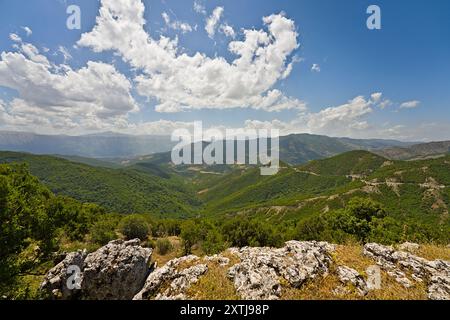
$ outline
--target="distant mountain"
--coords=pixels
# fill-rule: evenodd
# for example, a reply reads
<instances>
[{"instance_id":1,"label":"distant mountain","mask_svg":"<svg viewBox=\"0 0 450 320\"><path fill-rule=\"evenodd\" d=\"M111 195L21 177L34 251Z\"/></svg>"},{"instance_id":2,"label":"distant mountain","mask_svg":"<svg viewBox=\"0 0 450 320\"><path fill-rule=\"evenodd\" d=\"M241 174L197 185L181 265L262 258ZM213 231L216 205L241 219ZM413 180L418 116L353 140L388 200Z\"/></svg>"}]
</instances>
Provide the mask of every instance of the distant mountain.
<instances>
[{"instance_id":1,"label":"distant mountain","mask_svg":"<svg viewBox=\"0 0 450 320\"><path fill-rule=\"evenodd\" d=\"M404 142L393 140L371 139L361 139L339 138L318 135L304 134L292 134L294 135L285 136L280 138L280 156L281 160L293 165L306 163L311 160L321 159L331 157L338 154L354 150L363 150L372 151L394 146L403 147L412 145L412 142Z\"/></svg>"},{"instance_id":2,"label":"distant mountain","mask_svg":"<svg viewBox=\"0 0 450 320\"><path fill-rule=\"evenodd\" d=\"M169 152L176 143L171 141L170 136L157 136L145 135L137 136L121 134L110 132L78 136L56 135L43 135L28 133L0 131L0 150L22 152L28 152L36 154L49 154L95 158L126 158L131 159L157 153ZM413 144L392 140L336 138L318 135L302 134L294 134L280 138L280 144L281 160L293 165L305 163L311 160L329 157L341 153L354 150L375 150L390 147L405 147Z\"/></svg>"},{"instance_id":3,"label":"distant mountain","mask_svg":"<svg viewBox=\"0 0 450 320\"><path fill-rule=\"evenodd\" d=\"M414 144L411 142L404 142L393 140L337 138L317 135L305 134L294 134L292 135L280 137L279 143L280 155L280 160L290 165L297 165L304 164L310 161L327 158L350 151L356 150L375 151L381 150L388 147L397 146L405 147ZM136 165L145 166L150 164L155 165L168 165L171 161L171 152L164 152L162 153L132 158L120 162L125 165ZM204 166L204 170L212 171L210 169L224 171L224 166ZM246 144L246 158L248 155L248 141ZM226 151L226 146L224 142L224 156ZM185 169L187 168L179 165L179 169ZM204 142L203 149L208 144ZM236 154L236 143L235 145L235 156Z\"/></svg>"},{"instance_id":4,"label":"distant mountain","mask_svg":"<svg viewBox=\"0 0 450 320\"><path fill-rule=\"evenodd\" d=\"M440 156L450 154L450 141L442 141L440 142L433 142L427 143L417 144L407 147L392 147L377 151L377 155L378 154L387 158L395 160L407 160L425 158Z\"/></svg>"},{"instance_id":5,"label":"distant mountain","mask_svg":"<svg viewBox=\"0 0 450 320\"><path fill-rule=\"evenodd\" d=\"M55 135L42 135L30 133L0 131L0 150L22 152L28 152L36 154L54 154L98 158L115 158L136 156L156 153L168 151L176 144L170 140L170 136L152 136L148 135L136 136L127 135L112 133L111 132L79 136Z\"/></svg>"}]
</instances>

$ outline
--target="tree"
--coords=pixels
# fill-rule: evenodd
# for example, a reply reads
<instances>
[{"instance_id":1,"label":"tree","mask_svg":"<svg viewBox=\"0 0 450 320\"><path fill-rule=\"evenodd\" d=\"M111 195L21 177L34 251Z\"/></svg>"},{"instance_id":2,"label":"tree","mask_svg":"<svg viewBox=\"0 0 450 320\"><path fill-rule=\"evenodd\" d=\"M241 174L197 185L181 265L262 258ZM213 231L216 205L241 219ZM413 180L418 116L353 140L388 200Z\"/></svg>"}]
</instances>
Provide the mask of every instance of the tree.
<instances>
[{"instance_id":1,"label":"tree","mask_svg":"<svg viewBox=\"0 0 450 320\"><path fill-rule=\"evenodd\" d=\"M281 235L276 232L271 225L265 224L256 220L247 220L240 218L234 218L224 224L222 229L225 239L233 246L241 247L248 246L279 246L282 241Z\"/></svg>"},{"instance_id":2,"label":"tree","mask_svg":"<svg viewBox=\"0 0 450 320\"><path fill-rule=\"evenodd\" d=\"M113 219L107 217L109 216L102 216L97 222L93 224L90 230L91 240L97 244L104 245L113 240L117 238L115 230L117 226L117 222Z\"/></svg>"},{"instance_id":3,"label":"tree","mask_svg":"<svg viewBox=\"0 0 450 320\"><path fill-rule=\"evenodd\" d=\"M202 243L202 247L203 251L207 254L215 254L219 253L224 250L227 246L224 240L222 234L215 228L213 228L208 231L206 238Z\"/></svg>"},{"instance_id":4,"label":"tree","mask_svg":"<svg viewBox=\"0 0 450 320\"><path fill-rule=\"evenodd\" d=\"M149 232L149 227L146 221L142 216L136 215L130 215L123 218L120 223L120 231L125 237L125 238L129 240L137 238L141 240L147 239Z\"/></svg>"},{"instance_id":5,"label":"tree","mask_svg":"<svg viewBox=\"0 0 450 320\"><path fill-rule=\"evenodd\" d=\"M361 198L357 197L351 199L346 206L346 210L347 210L358 219L365 220L369 222L374 218L382 218L386 217L386 213L384 209L381 204L369 198Z\"/></svg>"},{"instance_id":6,"label":"tree","mask_svg":"<svg viewBox=\"0 0 450 320\"><path fill-rule=\"evenodd\" d=\"M180 235L183 241L184 253L186 255L191 253L192 247L194 244L198 242L201 238L201 234L199 226L194 221L190 220L188 220L181 225L181 233Z\"/></svg>"}]
</instances>

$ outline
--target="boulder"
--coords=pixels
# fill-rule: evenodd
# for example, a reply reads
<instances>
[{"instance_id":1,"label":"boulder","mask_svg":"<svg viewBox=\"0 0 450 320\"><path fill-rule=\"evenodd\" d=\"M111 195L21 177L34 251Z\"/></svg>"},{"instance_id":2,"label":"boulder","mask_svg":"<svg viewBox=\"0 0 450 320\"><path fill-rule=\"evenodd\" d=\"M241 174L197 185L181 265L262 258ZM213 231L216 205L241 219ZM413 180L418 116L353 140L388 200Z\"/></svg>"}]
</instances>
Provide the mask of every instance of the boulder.
<instances>
[{"instance_id":1,"label":"boulder","mask_svg":"<svg viewBox=\"0 0 450 320\"><path fill-rule=\"evenodd\" d=\"M414 253L418 251L420 247L420 245L416 243L406 242L402 244L401 244L398 246L399 250L404 251L411 252L409 253Z\"/></svg>"},{"instance_id":2,"label":"boulder","mask_svg":"<svg viewBox=\"0 0 450 320\"><path fill-rule=\"evenodd\" d=\"M68 281L74 271L75 270L68 270L70 266L76 266L78 270L82 270L85 259L87 255L86 250L82 251L79 251L66 254L65 258L49 271L41 284L40 289L42 291L49 295L53 299L62 299L67 300L75 298L80 292L78 290L68 287ZM73 279L81 283L81 274L73 274Z\"/></svg>"},{"instance_id":3,"label":"boulder","mask_svg":"<svg viewBox=\"0 0 450 320\"><path fill-rule=\"evenodd\" d=\"M299 287L306 281L328 272L328 268L332 261L329 253L334 250L334 246L324 242L310 242L288 241L283 248L276 249L272 248L251 248L247 247L240 249L232 248L229 252L239 257L241 262L230 268L228 272L228 276L233 282L237 292L243 299L250 300L269 300L278 299L281 295L281 286L280 279L283 278L293 287Z\"/></svg>"},{"instance_id":4,"label":"boulder","mask_svg":"<svg viewBox=\"0 0 450 320\"><path fill-rule=\"evenodd\" d=\"M362 276L355 270L346 266L338 266L336 270L338 277L342 284L346 285L350 283L351 284L355 287L357 291L360 296L363 296L367 295L368 291L369 291L368 286L363 276Z\"/></svg>"},{"instance_id":5,"label":"boulder","mask_svg":"<svg viewBox=\"0 0 450 320\"><path fill-rule=\"evenodd\" d=\"M116 240L109 243L105 246L87 256L84 262L82 284L83 298L95 300L123 300L132 299L135 294L141 289L148 274L150 257L152 253L152 249L140 247L140 239L138 239L128 241Z\"/></svg>"},{"instance_id":6,"label":"boulder","mask_svg":"<svg viewBox=\"0 0 450 320\"><path fill-rule=\"evenodd\" d=\"M425 259L404 251L396 251L391 247L372 243L364 245L364 254L374 259L378 265L397 281L407 288L413 286L413 281L406 276L405 271L411 274L411 278L417 282L425 281L428 285L428 296L430 299L445 300L450 300L450 262L442 260L429 261Z\"/></svg>"},{"instance_id":7,"label":"boulder","mask_svg":"<svg viewBox=\"0 0 450 320\"><path fill-rule=\"evenodd\" d=\"M200 260L197 256L191 255L184 257L173 259L160 268L155 269L147 278L143 287L133 298L133 300L148 300L154 298L164 300L176 300L184 295L184 293L193 283L197 282L199 277L207 272L208 269L206 265L202 264L194 265L183 270L180 270L183 264L191 264ZM162 294L158 294L158 291L167 284L169 284L169 288Z\"/></svg>"},{"instance_id":8,"label":"boulder","mask_svg":"<svg viewBox=\"0 0 450 320\"><path fill-rule=\"evenodd\" d=\"M219 255L215 254L217 255L209 256L205 257L204 260L208 262L213 262L217 263L221 266L223 267L228 265L230 263L230 259L226 257L221 256L223 255Z\"/></svg>"},{"instance_id":9,"label":"boulder","mask_svg":"<svg viewBox=\"0 0 450 320\"><path fill-rule=\"evenodd\" d=\"M208 270L207 264L199 264L183 270L177 273L175 279L171 283L169 287L161 294L156 296L155 300L178 300L185 299L185 293L191 286L199 280L200 276L204 275Z\"/></svg>"},{"instance_id":10,"label":"boulder","mask_svg":"<svg viewBox=\"0 0 450 320\"><path fill-rule=\"evenodd\" d=\"M68 299L77 298L91 300L122 300L131 299L141 288L148 274L150 257L152 253L151 249L140 247L140 240L137 239L128 241L118 240L112 241L105 246L92 253L86 255L86 251L81 251L69 253L64 260L49 271L41 285L41 290L51 293L52 297L56 299ZM77 277L79 289L71 289L67 287L69 277L68 270L70 266L76 266L80 272Z\"/></svg>"}]
</instances>

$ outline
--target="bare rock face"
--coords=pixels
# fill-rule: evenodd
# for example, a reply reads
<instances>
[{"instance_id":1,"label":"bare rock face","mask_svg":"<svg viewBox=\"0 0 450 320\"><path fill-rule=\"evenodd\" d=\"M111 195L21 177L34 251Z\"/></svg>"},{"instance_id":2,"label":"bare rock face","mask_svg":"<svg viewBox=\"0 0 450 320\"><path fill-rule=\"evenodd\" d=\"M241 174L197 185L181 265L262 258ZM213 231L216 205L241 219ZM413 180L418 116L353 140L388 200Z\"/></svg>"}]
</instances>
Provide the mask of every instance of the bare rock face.
<instances>
[{"instance_id":1,"label":"bare rock face","mask_svg":"<svg viewBox=\"0 0 450 320\"><path fill-rule=\"evenodd\" d=\"M374 259L376 263L398 282L407 288L413 286L414 282L406 276L404 270L411 273L411 277L414 281L419 282L425 281L428 285L428 298L434 300L450 300L450 262L442 260L429 261L425 259L403 251L395 251L395 249L389 246L385 246L373 243L369 243L364 246L364 254Z\"/></svg>"},{"instance_id":2,"label":"bare rock face","mask_svg":"<svg viewBox=\"0 0 450 320\"><path fill-rule=\"evenodd\" d=\"M420 246L420 245L416 243L406 242L402 244L401 244L398 246L399 250L408 252L413 253L417 252L419 250Z\"/></svg>"},{"instance_id":3,"label":"bare rock face","mask_svg":"<svg viewBox=\"0 0 450 320\"><path fill-rule=\"evenodd\" d=\"M84 262L82 285L83 296L85 299L102 300L113 300L118 299L122 300L131 299L141 288L148 273L149 265L149 261L152 253L151 249L141 247L138 239L125 242L121 240L112 241L105 246L87 256Z\"/></svg>"},{"instance_id":4,"label":"bare rock face","mask_svg":"<svg viewBox=\"0 0 450 320\"><path fill-rule=\"evenodd\" d=\"M49 271L46 276L40 287L40 290L48 293L52 298L57 299L61 299L68 300L76 297L80 290L75 290L68 288L67 284L72 271L67 269L71 266L76 266L81 270L83 266L85 259L87 255L86 250L82 251L79 251L70 253L65 256L65 258Z\"/></svg>"},{"instance_id":5,"label":"bare rock face","mask_svg":"<svg viewBox=\"0 0 450 320\"><path fill-rule=\"evenodd\" d=\"M366 281L363 276L362 276L355 270L346 266L339 266L336 271L338 276L341 283L345 285L349 283L350 283L355 287L358 292L360 296L366 296L369 291L368 285L367 285Z\"/></svg>"},{"instance_id":6,"label":"bare rock face","mask_svg":"<svg viewBox=\"0 0 450 320\"><path fill-rule=\"evenodd\" d=\"M204 275L208 270L207 264L199 264L183 270L177 273L176 278L173 280L168 289L166 289L163 293L156 296L155 300L179 300L181 299L186 300L185 292L195 283L199 280L200 276Z\"/></svg>"},{"instance_id":7,"label":"bare rock face","mask_svg":"<svg viewBox=\"0 0 450 320\"><path fill-rule=\"evenodd\" d=\"M111 242L94 252L87 255L85 251L79 252L69 253L64 260L50 270L40 288L50 293L55 299L70 299L75 297L83 299L96 300L120 300L131 299L142 286L148 273L149 268L148 265L153 250L139 246L140 241L136 239L130 241L116 240ZM71 289L67 288L67 281L70 275L68 272L69 267L74 265L78 267L80 271L78 277L80 289Z\"/></svg>"},{"instance_id":8,"label":"bare rock face","mask_svg":"<svg viewBox=\"0 0 450 320\"><path fill-rule=\"evenodd\" d=\"M215 262L219 264L219 265L223 267L226 266L230 263L230 259L221 255L216 255L210 256L205 257L204 260L210 262Z\"/></svg>"},{"instance_id":9,"label":"bare rock face","mask_svg":"<svg viewBox=\"0 0 450 320\"><path fill-rule=\"evenodd\" d=\"M280 278L284 278L292 287L299 287L306 281L314 278L327 272L332 260L329 254L335 247L324 242L306 242L290 241L285 244L285 247L279 249L269 248L253 248L231 249L230 252L238 256L242 261L230 268L228 272L228 277L232 280L237 291L243 299L250 300L269 300L278 299L281 295L281 289Z\"/></svg>"},{"instance_id":10,"label":"bare rock face","mask_svg":"<svg viewBox=\"0 0 450 320\"><path fill-rule=\"evenodd\" d=\"M198 264L190 267L183 270L179 270L183 264L191 264L200 260L197 256L191 255L171 260L162 267L155 270L148 276L142 289L134 296L133 300L146 300L150 299L156 295L155 299L162 300L177 300L186 298L184 294L189 287L194 283L198 281L199 277L206 273L208 271L208 267L204 264ZM160 289L167 283L170 283L169 287L162 293L157 294Z\"/></svg>"}]
</instances>

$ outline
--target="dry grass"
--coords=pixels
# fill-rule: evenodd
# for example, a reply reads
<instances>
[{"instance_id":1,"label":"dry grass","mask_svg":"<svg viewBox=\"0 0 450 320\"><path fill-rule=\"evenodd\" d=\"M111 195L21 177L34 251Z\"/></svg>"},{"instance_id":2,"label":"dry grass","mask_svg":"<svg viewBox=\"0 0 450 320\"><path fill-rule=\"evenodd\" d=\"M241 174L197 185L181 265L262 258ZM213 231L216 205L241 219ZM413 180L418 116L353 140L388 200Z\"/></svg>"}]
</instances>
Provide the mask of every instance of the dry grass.
<instances>
[{"instance_id":1,"label":"dry grass","mask_svg":"<svg viewBox=\"0 0 450 320\"><path fill-rule=\"evenodd\" d=\"M208 262L208 272L204 276L200 277L198 282L192 285L188 290L187 295L191 298L197 300L239 300L239 296L237 294L233 284L227 277L227 271L230 266L225 266L223 267L214 262Z\"/></svg>"},{"instance_id":2,"label":"dry grass","mask_svg":"<svg viewBox=\"0 0 450 320\"><path fill-rule=\"evenodd\" d=\"M347 266L354 269L360 273L365 274L366 269L370 266L375 264L373 260L363 255L363 248L360 244L349 243L345 245L340 245L336 246L336 250L333 254L333 258L334 262L338 265L342 265Z\"/></svg>"},{"instance_id":3,"label":"dry grass","mask_svg":"<svg viewBox=\"0 0 450 320\"><path fill-rule=\"evenodd\" d=\"M362 298L358 293L355 288L350 285L344 287L339 280L335 271L337 266L344 265L356 270L365 277L367 268L376 264L373 260L363 255L363 247L356 243L348 243L344 245L338 245L332 256L334 262L330 268L329 273L307 282L300 288L291 288L285 279L279 279L282 286L282 300L423 300L427 299L426 284L414 282L414 286L410 288L405 288L381 270L381 289L372 291ZM227 276L228 269L240 261L238 257L226 251L221 255L230 259L230 265L222 266L215 262L196 261L184 263L180 268L186 268L199 263L207 263L209 271L187 290L187 296L193 299L210 300L238 300L239 298L232 282ZM428 245L422 245L416 254L417 255L429 260L439 259L450 260L450 249L444 246ZM180 240L174 236L170 240L176 249L166 256L159 256L155 252L153 259L157 260L160 266L166 262L181 255L182 250ZM339 288L344 289L344 293L337 293ZM200 257L201 253L193 252Z\"/></svg>"},{"instance_id":4,"label":"dry grass","mask_svg":"<svg viewBox=\"0 0 450 320\"><path fill-rule=\"evenodd\" d=\"M335 273L335 267L339 265L344 265L356 270L365 276L367 268L375 264L374 261L362 255L363 249L361 245L351 244L337 246L336 250L333 255L335 263L330 269L330 273L326 276L317 278L305 284L299 289L291 288L285 284L283 288L282 300L337 300L341 299L350 300L422 300L427 299L426 286L424 283L418 283L414 282L414 286L410 288L406 288L397 282L383 271L381 271L381 276L382 282L380 290L374 290L364 297L359 296L356 291L352 286L346 286L347 293L341 295L335 293L335 289L341 287L342 285ZM433 246L423 246L423 249L426 253L428 259L435 258L445 258L447 253L444 248Z\"/></svg>"},{"instance_id":5,"label":"dry grass","mask_svg":"<svg viewBox=\"0 0 450 320\"><path fill-rule=\"evenodd\" d=\"M425 245L421 245L419 249L415 254L428 260L433 260L440 259L450 261L450 248L445 246L440 245L436 245L424 244Z\"/></svg>"},{"instance_id":6,"label":"dry grass","mask_svg":"<svg viewBox=\"0 0 450 320\"><path fill-rule=\"evenodd\" d=\"M160 267L164 265L171 260L172 260L181 256L182 256L182 248L181 239L177 237L168 237L167 239L171 242L172 246L173 247L171 251L164 255L159 254L157 250L153 250L152 257L152 262L157 262L157 266ZM155 238L151 240L154 240L156 243L157 239L158 238Z\"/></svg>"},{"instance_id":7,"label":"dry grass","mask_svg":"<svg viewBox=\"0 0 450 320\"><path fill-rule=\"evenodd\" d=\"M284 300L336 300L340 299L353 300L360 298L355 294L349 294L345 296L341 296L334 294L334 290L340 286L340 283L336 275L331 273L323 277L319 277L313 280L306 283L300 288L298 289L290 287L282 282L283 286L281 299Z\"/></svg>"}]
</instances>

